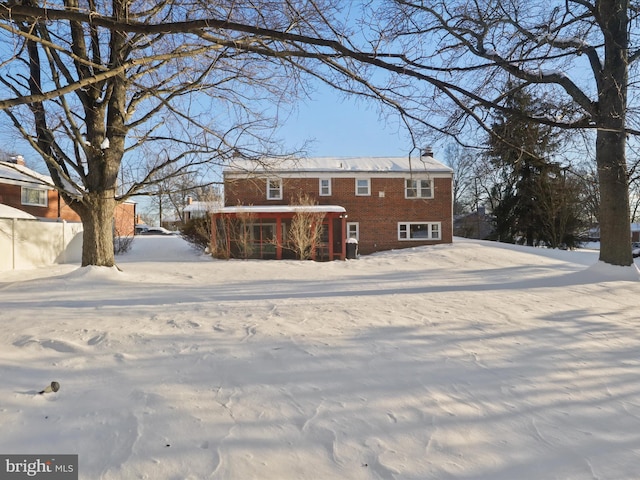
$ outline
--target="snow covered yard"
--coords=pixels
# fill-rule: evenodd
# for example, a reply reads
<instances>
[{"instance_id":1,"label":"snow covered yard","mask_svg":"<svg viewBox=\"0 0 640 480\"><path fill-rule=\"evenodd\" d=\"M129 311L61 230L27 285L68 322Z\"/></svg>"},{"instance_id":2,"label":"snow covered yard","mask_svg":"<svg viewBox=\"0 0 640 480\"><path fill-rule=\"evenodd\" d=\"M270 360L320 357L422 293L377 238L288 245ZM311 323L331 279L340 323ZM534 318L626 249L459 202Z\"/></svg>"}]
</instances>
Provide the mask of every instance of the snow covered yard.
<instances>
[{"instance_id":1,"label":"snow covered yard","mask_svg":"<svg viewBox=\"0 0 640 480\"><path fill-rule=\"evenodd\" d=\"M607 268L597 264L596 251L558 252L459 239L453 244L376 254L348 262L220 261L198 256L177 237L137 237L132 251L118 259L122 270L57 266L52 269L7 272L0 283L0 453L78 453L81 479L415 479L546 479L640 479L640 285L636 268ZM61 383L58 393L36 394L53 380Z\"/></svg>"}]
</instances>

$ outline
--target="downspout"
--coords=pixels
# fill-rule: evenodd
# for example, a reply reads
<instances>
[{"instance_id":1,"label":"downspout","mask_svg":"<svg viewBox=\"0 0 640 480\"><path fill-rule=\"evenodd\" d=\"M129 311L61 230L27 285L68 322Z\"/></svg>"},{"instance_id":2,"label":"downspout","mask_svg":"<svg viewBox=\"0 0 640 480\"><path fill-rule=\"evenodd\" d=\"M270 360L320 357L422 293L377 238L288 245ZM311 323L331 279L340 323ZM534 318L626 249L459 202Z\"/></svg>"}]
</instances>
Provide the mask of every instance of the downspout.
<instances>
[{"instance_id":1,"label":"downspout","mask_svg":"<svg viewBox=\"0 0 640 480\"><path fill-rule=\"evenodd\" d=\"M334 217L332 214L328 214L328 223L328 235L329 259L330 261L334 260L334 231L333 227Z\"/></svg>"},{"instance_id":2,"label":"downspout","mask_svg":"<svg viewBox=\"0 0 640 480\"><path fill-rule=\"evenodd\" d=\"M279 213L276 218L276 260L282 260L282 217Z\"/></svg>"},{"instance_id":3,"label":"downspout","mask_svg":"<svg viewBox=\"0 0 640 480\"><path fill-rule=\"evenodd\" d=\"M345 214L341 214L343 215L340 215L342 226L341 250L341 260L346 260L346 234L347 236L346 223L347 215Z\"/></svg>"}]
</instances>

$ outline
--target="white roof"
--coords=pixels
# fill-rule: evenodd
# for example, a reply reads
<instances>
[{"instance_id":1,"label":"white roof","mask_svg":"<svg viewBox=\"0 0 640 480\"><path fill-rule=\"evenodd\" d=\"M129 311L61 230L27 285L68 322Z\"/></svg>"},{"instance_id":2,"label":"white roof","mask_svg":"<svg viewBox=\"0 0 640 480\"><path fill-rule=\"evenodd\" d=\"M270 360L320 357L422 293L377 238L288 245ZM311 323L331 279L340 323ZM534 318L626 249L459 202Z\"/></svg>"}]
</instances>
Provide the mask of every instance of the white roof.
<instances>
[{"instance_id":1,"label":"white roof","mask_svg":"<svg viewBox=\"0 0 640 480\"><path fill-rule=\"evenodd\" d=\"M272 173L296 171L315 172L364 172L377 173L392 172L405 173L414 172L453 173L452 169L439 162L429 155L419 157L333 157L311 158L270 158L259 161L236 158L232 160L229 166L225 168L225 172L243 173L251 173L268 172Z\"/></svg>"},{"instance_id":2,"label":"white roof","mask_svg":"<svg viewBox=\"0 0 640 480\"><path fill-rule=\"evenodd\" d=\"M39 173L23 165L16 164L5 162L0 162L0 183L19 185L25 185L37 188L46 188L51 190L55 189L53 180L50 176ZM67 192L73 195L76 190L73 185L63 179L64 184Z\"/></svg>"},{"instance_id":3,"label":"white roof","mask_svg":"<svg viewBox=\"0 0 640 480\"><path fill-rule=\"evenodd\" d=\"M186 206L183 210L185 212L210 212L215 210L222 206L222 201L193 201L192 203Z\"/></svg>"},{"instance_id":4,"label":"white roof","mask_svg":"<svg viewBox=\"0 0 640 480\"><path fill-rule=\"evenodd\" d=\"M223 207L215 209L213 213L293 213L301 211L306 212L341 213L345 213L346 211L344 207L333 205L275 205L253 206L237 206Z\"/></svg>"},{"instance_id":5,"label":"white roof","mask_svg":"<svg viewBox=\"0 0 640 480\"><path fill-rule=\"evenodd\" d=\"M29 185L52 188L52 180L50 176L43 175L30 169L23 165L16 164L5 162L0 162L0 183L16 184L23 185Z\"/></svg>"},{"instance_id":6,"label":"white roof","mask_svg":"<svg viewBox=\"0 0 640 480\"><path fill-rule=\"evenodd\" d=\"M8 218L31 219L36 219L36 217L26 212L10 206L4 204L0 204L0 218Z\"/></svg>"}]
</instances>

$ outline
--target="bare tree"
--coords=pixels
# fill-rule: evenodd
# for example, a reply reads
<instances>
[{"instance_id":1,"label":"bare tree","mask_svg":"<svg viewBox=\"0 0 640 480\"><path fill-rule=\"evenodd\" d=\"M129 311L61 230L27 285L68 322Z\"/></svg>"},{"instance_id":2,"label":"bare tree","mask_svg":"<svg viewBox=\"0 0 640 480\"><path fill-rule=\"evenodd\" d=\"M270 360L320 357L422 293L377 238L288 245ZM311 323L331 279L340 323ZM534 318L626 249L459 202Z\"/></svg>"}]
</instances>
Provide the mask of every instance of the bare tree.
<instances>
[{"instance_id":1,"label":"bare tree","mask_svg":"<svg viewBox=\"0 0 640 480\"><path fill-rule=\"evenodd\" d=\"M84 228L82 265L114 266L112 223L115 206L133 195L154 195L168 178L198 174L200 185L212 183L213 170L241 149L247 155L277 151L279 146L270 140L274 119L264 115L264 111L288 101L298 93L298 74L266 44L257 42L238 31L205 28L206 24L190 24L189 28L180 28L189 18L216 17L226 24L264 25L290 31L308 27L297 26L297 16L304 11L294 11L285 3L278 6L267 0L250 5L233 2L164 1L151 3L143 1L117 0L102 2L72 0L39 2L26 0L18 5L0 5L0 31L16 45L16 58L3 73L0 106L16 128L44 160L55 185L71 208L80 215ZM316 4L304 24L313 20Z\"/></svg>"},{"instance_id":2,"label":"bare tree","mask_svg":"<svg viewBox=\"0 0 640 480\"><path fill-rule=\"evenodd\" d=\"M450 143L445 150L445 154L444 163L454 171L453 188L453 211L454 215L462 214L474 210L478 211L478 197L475 190L476 182L474 167L477 162L477 157L479 154L473 152L471 149L462 147L456 143Z\"/></svg>"},{"instance_id":3,"label":"bare tree","mask_svg":"<svg viewBox=\"0 0 640 480\"><path fill-rule=\"evenodd\" d=\"M631 265L628 184L625 150L628 135L634 138L640 133L633 122L638 117L636 83L629 81L640 55L636 26L640 10L632 0L551 0L543 5L533 2L452 0L363 2L363 10L340 9L350 30L331 17L333 9L316 1L250 2L166 2L145 11L145 3L114 1L109 11L68 2L58 8L50 1L45 10L32 0L22 5L0 7L0 17L7 20L5 27L17 24L27 45L29 72L8 83L16 97L0 101L0 109L28 103L37 124L37 143L57 180L71 176L60 163L59 145L53 143L43 104L71 91L90 102L83 104L89 147L78 141L84 132L67 120L55 126L75 133L74 145L86 155L88 168L77 166L77 175L88 178L76 209L93 224L106 218L97 198L112 197L114 180L124 148L124 135L133 127L130 108L140 100L123 94L132 80L145 85L143 98L161 97L163 107L186 95L190 88L169 89L195 66L186 60L197 53L202 53L188 84L204 84L207 90L219 85L204 72L223 71L239 75L238 62L243 65L242 75L259 74L265 59L276 59L329 83L338 89L376 99L398 111L407 125L419 125L444 135L455 135L475 125L488 131L487 114L493 109L504 109L500 101L504 93L495 88L510 76L538 89L536 97L546 97L557 109L527 119L566 130L595 130L595 155L600 194L601 261L616 265ZM40 45L56 68L47 84L41 80L42 68L34 43ZM76 71L88 73L73 76L61 67L60 38L69 40L62 48ZM188 69L161 75L160 67L175 66L177 56ZM169 56L152 55L159 46L171 46ZM100 152L105 137L111 141L113 152ZM200 153L201 145L213 146L200 140L195 149L185 148L188 153ZM97 48L102 38L108 38L105 51ZM184 119L182 113L173 107L169 114ZM107 260L88 257L83 263ZM220 142L228 143L228 135L221 135ZM54 103L61 108L68 104L61 100ZM206 52L197 52L206 42ZM138 138L153 138L151 132Z\"/></svg>"}]
</instances>

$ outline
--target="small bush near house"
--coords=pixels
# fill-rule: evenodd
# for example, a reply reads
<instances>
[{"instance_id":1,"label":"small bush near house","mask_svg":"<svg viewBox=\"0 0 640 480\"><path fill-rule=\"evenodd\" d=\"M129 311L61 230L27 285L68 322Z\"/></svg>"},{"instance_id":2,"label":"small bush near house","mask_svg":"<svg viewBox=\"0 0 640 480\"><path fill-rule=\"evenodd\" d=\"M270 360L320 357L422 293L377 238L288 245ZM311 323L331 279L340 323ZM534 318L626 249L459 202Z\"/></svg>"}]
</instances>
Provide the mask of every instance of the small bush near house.
<instances>
[{"instance_id":1,"label":"small bush near house","mask_svg":"<svg viewBox=\"0 0 640 480\"><path fill-rule=\"evenodd\" d=\"M133 237L131 236L120 237L119 235L114 238L114 254L117 255L122 254L128 252L131 248L133 241Z\"/></svg>"},{"instance_id":2,"label":"small bush near house","mask_svg":"<svg viewBox=\"0 0 640 480\"><path fill-rule=\"evenodd\" d=\"M114 227L113 236L114 254L117 255L122 254L127 252L131 249L134 238L132 235L121 235L121 232L118 231L117 227Z\"/></svg>"},{"instance_id":3,"label":"small bush near house","mask_svg":"<svg viewBox=\"0 0 640 480\"><path fill-rule=\"evenodd\" d=\"M186 222L182 228L181 235L186 241L196 249L204 252L210 247L211 237L211 230L210 219L207 215L206 217L192 219Z\"/></svg>"}]
</instances>

